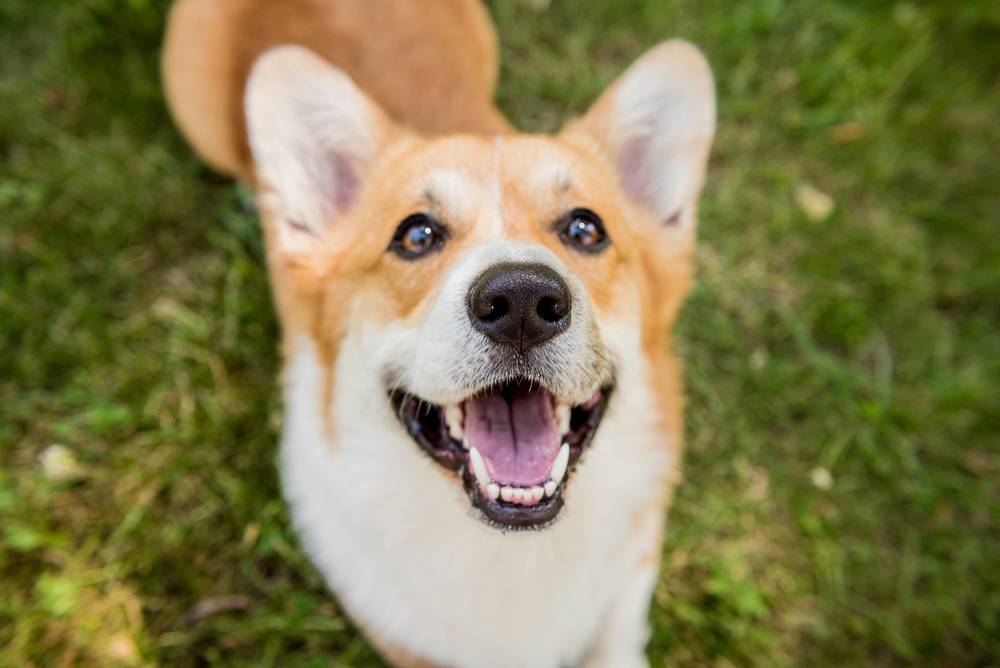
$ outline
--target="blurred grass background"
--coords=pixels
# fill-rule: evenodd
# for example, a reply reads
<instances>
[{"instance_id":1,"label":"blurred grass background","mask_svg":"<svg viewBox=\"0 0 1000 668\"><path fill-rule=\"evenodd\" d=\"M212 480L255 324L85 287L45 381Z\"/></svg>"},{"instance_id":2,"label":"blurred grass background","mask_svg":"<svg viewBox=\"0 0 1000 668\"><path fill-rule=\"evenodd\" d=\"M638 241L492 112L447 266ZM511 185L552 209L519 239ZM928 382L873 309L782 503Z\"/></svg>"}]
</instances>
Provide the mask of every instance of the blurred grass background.
<instances>
[{"instance_id":1,"label":"blurred grass background","mask_svg":"<svg viewBox=\"0 0 1000 668\"><path fill-rule=\"evenodd\" d=\"M686 478L670 514L664 569L651 612L654 666L1000 666L1000 276L997 163L1000 116L1000 5L992 2L862 2L638 0L535 3L497 0L490 5L503 41L502 106L523 129L551 130L586 106L628 62L665 36L683 36L702 46L716 70L721 118L702 213L699 282L679 330L690 390ZM275 474L277 338L255 219L242 193L201 166L171 127L159 90L157 58L167 0L4 0L0 16L0 665L324 665L377 666L378 660L339 613L290 531Z\"/></svg>"}]
</instances>

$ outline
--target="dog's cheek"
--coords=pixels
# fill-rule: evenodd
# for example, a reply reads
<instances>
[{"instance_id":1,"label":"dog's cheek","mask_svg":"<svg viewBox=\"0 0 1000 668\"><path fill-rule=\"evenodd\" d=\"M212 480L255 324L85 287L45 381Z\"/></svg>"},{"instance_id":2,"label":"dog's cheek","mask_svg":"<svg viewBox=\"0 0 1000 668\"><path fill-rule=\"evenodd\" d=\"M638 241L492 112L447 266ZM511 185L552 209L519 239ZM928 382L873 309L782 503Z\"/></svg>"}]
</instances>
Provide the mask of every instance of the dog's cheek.
<instances>
[{"instance_id":1,"label":"dog's cheek","mask_svg":"<svg viewBox=\"0 0 1000 668\"><path fill-rule=\"evenodd\" d=\"M638 283L640 289L644 334L647 341L652 342L666 340L675 321L679 310L690 290L694 271L694 247L693 238L675 244L663 243L653 243L642 249Z\"/></svg>"},{"instance_id":2,"label":"dog's cheek","mask_svg":"<svg viewBox=\"0 0 1000 668\"><path fill-rule=\"evenodd\" d=\"M606 327L638 326L641 313L642 272L639 257L631 260L616 252L609 257L600 259L600 264L593 262L580 273L593 316L602 329Z\"/></svg>"}]
</instances>

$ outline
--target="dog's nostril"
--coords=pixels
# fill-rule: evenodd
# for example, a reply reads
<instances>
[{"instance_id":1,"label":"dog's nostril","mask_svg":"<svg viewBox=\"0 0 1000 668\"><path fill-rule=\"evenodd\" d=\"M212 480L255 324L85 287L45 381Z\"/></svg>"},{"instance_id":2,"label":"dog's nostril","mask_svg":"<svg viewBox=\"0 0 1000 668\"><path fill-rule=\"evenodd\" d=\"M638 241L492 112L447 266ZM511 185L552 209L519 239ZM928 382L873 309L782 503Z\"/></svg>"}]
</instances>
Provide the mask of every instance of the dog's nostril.
<instances>
[{"instance_id":1,"label":"dog's nostril","mask_svg":"<svg viewBox=\"0 0 1000 668\"><path fill-rule=\"evenodd\" d=\"M485 313L479 315L480 319L487 322L495 321L505 316L510 310L508 302L503 296L496 296L489 303L489 307Z\"/></svg>"},{"instance_id":2,"label":"dog's nostril","mask_svg":"<svg viewBox=\"0 0 1000 668\"><path fill-rule=\"evenodd\" d=\"M504 295L477 294L470 301L470 311L474 318L484 323L494 322L504 317L510 310L510 305L507 299Z\"/></svg>"},{"instance_id":3,"label":"dog's nostril","mask_svg":"<svg viewBox=\"0 0 1000 668\"><path fill-rule=\"evenodd\" d=\"M541 298L537 305L537 312L540 317L547 322L551 323L555 323L562 319L566 314L566 309L563 301L553 297L546 296Z\"/></svg>"}]
</instances>

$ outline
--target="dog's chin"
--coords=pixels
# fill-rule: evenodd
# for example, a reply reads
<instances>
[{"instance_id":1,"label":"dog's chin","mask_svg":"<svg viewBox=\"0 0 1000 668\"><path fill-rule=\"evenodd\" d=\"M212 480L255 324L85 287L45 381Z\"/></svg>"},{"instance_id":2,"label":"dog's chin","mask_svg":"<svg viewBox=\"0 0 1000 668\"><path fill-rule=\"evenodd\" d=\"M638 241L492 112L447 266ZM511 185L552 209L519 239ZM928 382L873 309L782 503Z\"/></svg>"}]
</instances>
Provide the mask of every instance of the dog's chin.
<instances>
[{"instance_id":1,"label":"dog's chin","mask_svg":"<svg viewBox=\"0 0 1000 668\"><path fill-rule=\"evenodd\" d=\"M547 527L556 520L563 506L566 487L571 484L573 471L592 440L603 419L614 385L611 381L599 387L586 403L575 405L562 404L545 386L522 377L516 377L470 395L461 402L447 406L431 403L403 389L390 389L388 398L404 428L416 444L438 464L454 472L460 480L477 515L489 525L502 530L537 529Z\"/></svg>"}]
</instances>

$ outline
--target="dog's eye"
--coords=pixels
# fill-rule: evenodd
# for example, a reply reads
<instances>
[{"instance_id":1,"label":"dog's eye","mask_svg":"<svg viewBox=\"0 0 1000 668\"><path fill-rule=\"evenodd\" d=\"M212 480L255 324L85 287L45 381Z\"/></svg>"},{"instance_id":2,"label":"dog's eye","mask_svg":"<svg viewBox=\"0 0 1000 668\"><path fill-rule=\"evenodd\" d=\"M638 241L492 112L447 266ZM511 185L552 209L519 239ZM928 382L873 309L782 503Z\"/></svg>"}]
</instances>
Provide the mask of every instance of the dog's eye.
<instances>
[{"instance_id":1,"label":"dog's eye","mask_svg":"<svg viewBox=\"0 0 1000 668\"><path fill-rule=\"evenodd\" d=\"M443 244L446 238L446 230L441 224L426 214L420 213L410 215L401 222L397 228L389 247L389 249L401 257L408 260L417 259L439 249Z\"/></svg>"},{"instance_id":2,"label":"dog's eye","mask_svg":"<svg viewBox=\"0 0 1000 668\"><path fill-rule=\"evenodd\" d=\"M573 209L556 224L556 229L560 237L565 244L580 251L588 253L598 253L609 245L610 241L600 217L595 213L587 209Z\"/></svg>"}]
</instances>

